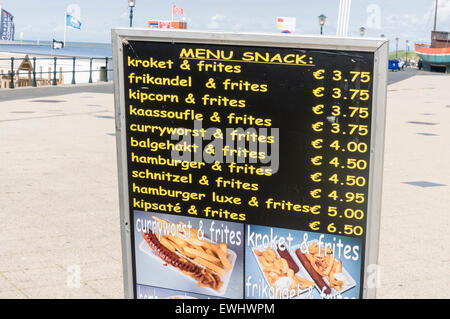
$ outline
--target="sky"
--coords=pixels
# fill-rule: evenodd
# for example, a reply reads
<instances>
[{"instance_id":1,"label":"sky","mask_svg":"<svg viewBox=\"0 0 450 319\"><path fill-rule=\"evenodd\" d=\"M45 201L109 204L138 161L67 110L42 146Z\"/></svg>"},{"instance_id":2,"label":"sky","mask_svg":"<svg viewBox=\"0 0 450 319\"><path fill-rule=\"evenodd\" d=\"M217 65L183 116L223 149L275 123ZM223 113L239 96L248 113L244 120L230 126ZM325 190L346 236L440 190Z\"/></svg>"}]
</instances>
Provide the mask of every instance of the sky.
<instances>
[{"instance_id":1,"label":"sky","mask_svg":"<svg viewBox=\"0 0 450 319\"><path fill-rule=\"evenodd\" d=\"M269 0L179 0L175 1L163 0L137 0L134 12L133 26L145 28L148 20L157 19L170 20L172 3L184 9L184 17L188 22L188 28L192 30L279 33L276 24L276 17L296 17L296 34L319 34L318 15L325 14L327 18L324 30L324 35L336 35L339 0L285 0L281 1ZM114 27L129 27L129 15L128 0L0 0L1 6L15 16L16 38L18 40L22 31L24 40L49 40L56 39L63 40L65 13L67 6L75 3L81 7L81 30L67 29L67 42L97 42L106 43L110 42L110 30ZM411 42L430 42L430 32L433 26L435 0L353 0L350 15L349 36L359 36L359 27L364 26L366 30L365 37L378 37L382 34L395 43L395 38L399 37L399 49L404 49L407 38ZM450 31L450 0L439 0L439 7L437 29L443 31Z\"/></svg>"}]
</instances>

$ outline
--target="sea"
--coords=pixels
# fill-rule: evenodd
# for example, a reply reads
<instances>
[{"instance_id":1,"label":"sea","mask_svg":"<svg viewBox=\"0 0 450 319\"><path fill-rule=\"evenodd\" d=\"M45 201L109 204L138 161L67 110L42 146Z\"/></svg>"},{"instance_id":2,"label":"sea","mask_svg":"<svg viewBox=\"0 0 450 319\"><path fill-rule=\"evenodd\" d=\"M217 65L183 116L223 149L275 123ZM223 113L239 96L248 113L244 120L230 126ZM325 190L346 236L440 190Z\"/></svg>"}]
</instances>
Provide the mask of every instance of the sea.
<instances>
[{"instance_id":1,"label":"sea","mask_svg":"<svg viewBox=\"0 0 450 319\"><path fill-rule=\"evenodd\" d=\"M3 44L0 40L0 52L20 53L32 55L49 55L73 57L80 57L89 58L87 57L99 58L112 57L112 49L110 43L95 43L73 42L67 42L65 47L61 49L52 49L52 41L31 42L27 41L22 43L14 43L8 42Z\"/></svg>"}]
</instances>

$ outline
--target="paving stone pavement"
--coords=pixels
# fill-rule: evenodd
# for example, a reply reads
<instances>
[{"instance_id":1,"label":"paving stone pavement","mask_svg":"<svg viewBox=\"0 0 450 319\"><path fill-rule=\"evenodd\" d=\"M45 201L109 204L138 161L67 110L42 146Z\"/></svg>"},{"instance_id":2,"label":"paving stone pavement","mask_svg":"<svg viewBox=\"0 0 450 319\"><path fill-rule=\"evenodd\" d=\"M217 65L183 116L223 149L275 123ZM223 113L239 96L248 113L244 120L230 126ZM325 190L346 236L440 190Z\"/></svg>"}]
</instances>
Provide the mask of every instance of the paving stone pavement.
<instances>
[{"instance_id":1,"label":"paving stone pavement","mask_svg":"<svg viewBox=\"0 0 450 319\"><path fill-rule=\"evenodd\" d=\"M450 75L418 75L388 86L388 96L385 153L384 159L383 194L380 243L381 286L376 297L383 298L450 298L450 292L446 288L450 287L450 251L447 247L450 240L450 216L449 212L450 196L450 120ZM428 183L439 184L434 186Z\"/></svg>"},{"instance_id":2,"label":"paving stone pavement","mask_svg":"<svg viewBox=\"0 0 450 319\"><path fill-rule=\"evenodd\" d=\"M69 94L0 101L0 216L3 228L0 234L0 298L123 298L120 242L113 98L112 94L85 91ZM446 247L450 241L450 215L448 210L450 195L450 89L450 76L418 75L388 86L388 100L380 248L381 284L378 293L378 298L450 298L450 250ZM442 186L429 186L434 182Z\"/></svg>"},{"instance_id":3,"label":"paving stone pavement","mask_svg":"<svg viewBox=\"0 0 450 319\"><path fill-rule=\"evenodd\" d=\"M3 222L3 229L0 233L0 298L123 298L116 161L113 94L82 92L74 94L0 102L0 109L0 190L0 218Z\"/></svg>"}]
</instances>

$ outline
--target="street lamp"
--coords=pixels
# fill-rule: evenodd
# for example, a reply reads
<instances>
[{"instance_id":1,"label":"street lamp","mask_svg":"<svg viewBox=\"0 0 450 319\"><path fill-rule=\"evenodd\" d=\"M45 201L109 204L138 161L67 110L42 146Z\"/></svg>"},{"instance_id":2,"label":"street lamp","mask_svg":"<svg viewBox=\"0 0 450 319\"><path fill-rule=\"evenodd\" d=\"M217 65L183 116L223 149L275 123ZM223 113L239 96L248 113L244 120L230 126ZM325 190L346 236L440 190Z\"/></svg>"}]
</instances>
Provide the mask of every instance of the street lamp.
<instances>
[{"instance_id":1,"label":"street lamp","mask_svg":"<svg viewBox=\"0 0 450 319\"><path fill-rule=\"evenodd\" d=\"M319 19L320 29L320 33L322 36L323 32L323 26L325 25L326 19L327 17L323 14L322 14L318 17Z\"/></svg>"},{"instance_id":2,"label":"street lamp","mask_svg":"<svg viewBox=\"0 0 450 319\"><path fill-rule=\"evenodd\" d=\"M130 27L132 27L133 14L133 10L135 6L136 2L136 0L128 0L128 4L130 9Z\"/></svg>"},{"instance_id":3,"label":"street lamp","mask_svg":"<svg viewBox=\"0 0 450 319\"><path fill-rule=\"evenodd\" d=\"M396 59L398 59L398 44L399 38L397 37L395 38L396 42Z\"/></svg>"},{"instance_id":4,"label":"street lamp","mask_svg":"<svg viewBox=\"0 0 450 319\"><path fill-rule=\"evenodd\" d=\"M364 36L365 32L366 29L364 27L360 27L360 36Z\"/></svg>"}]
</instances>

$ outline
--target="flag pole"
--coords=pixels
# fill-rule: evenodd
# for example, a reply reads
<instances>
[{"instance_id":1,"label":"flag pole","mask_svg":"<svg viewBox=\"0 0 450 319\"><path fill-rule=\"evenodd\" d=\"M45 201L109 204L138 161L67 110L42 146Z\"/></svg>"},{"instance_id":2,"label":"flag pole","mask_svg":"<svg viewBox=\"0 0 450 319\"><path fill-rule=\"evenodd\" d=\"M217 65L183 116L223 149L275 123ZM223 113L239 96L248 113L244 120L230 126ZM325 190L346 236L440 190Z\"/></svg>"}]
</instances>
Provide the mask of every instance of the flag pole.
<instances>
[{"instance_id":1,"label":"flag pole","mask_svg":"<svg viewBox=\"0 0 450 319\"><path fill-rule=\"evenodd\" d=\"M171 16L172 16L171 20L173 23L173 16L174 6L174 2L172 2L171 11Z\"/></svg>"},{"instance_id":2,"label":"flag pole","mask_svg":"<svg viewBox=\"0 0 450 319\"><path fill-rule=\"evenodd\" d=\"M67 12L65 12L64 27L64 37L63 44L65 48L66 42L66 36L67 20Z\"/></svg>"}]
</instances>

